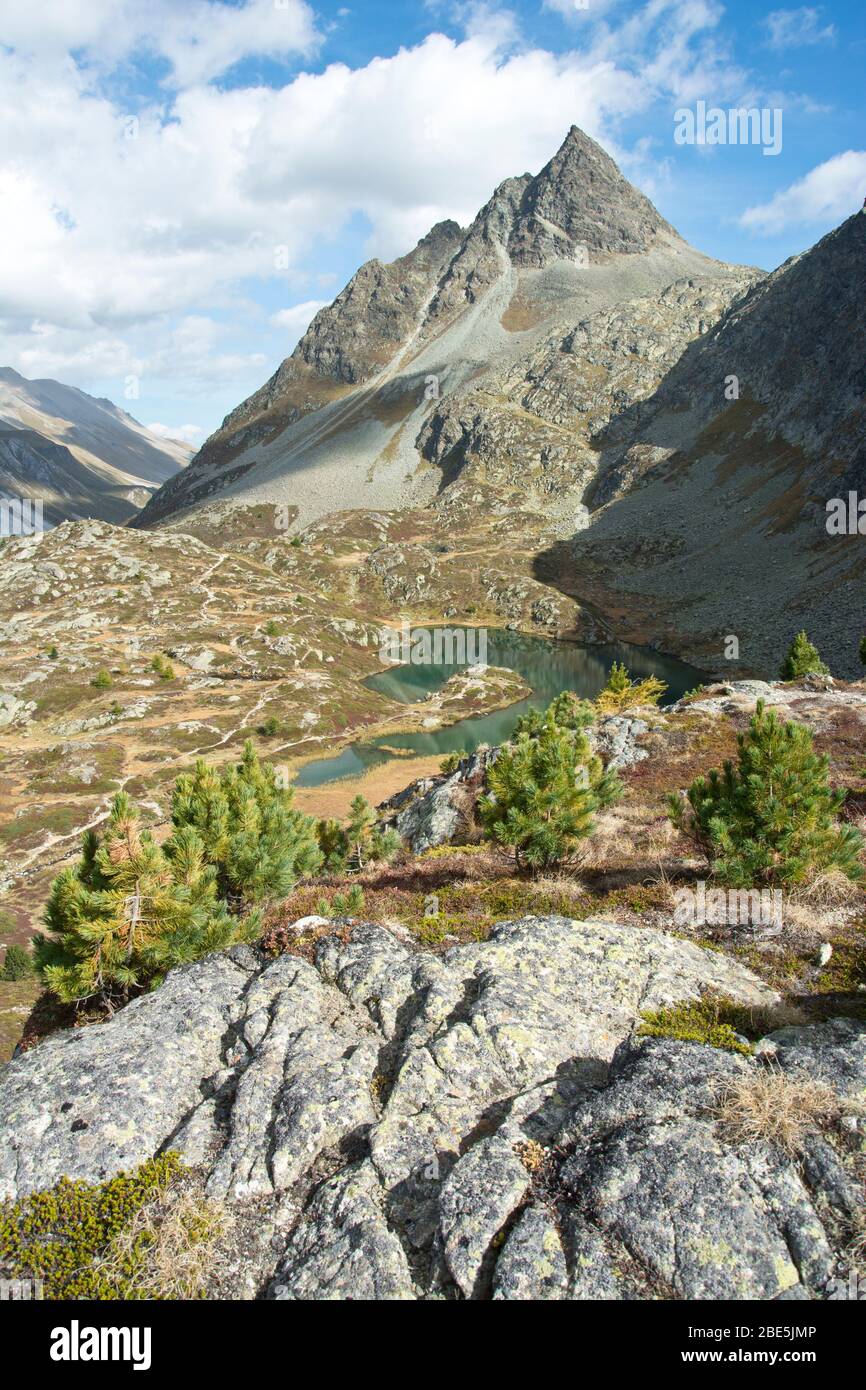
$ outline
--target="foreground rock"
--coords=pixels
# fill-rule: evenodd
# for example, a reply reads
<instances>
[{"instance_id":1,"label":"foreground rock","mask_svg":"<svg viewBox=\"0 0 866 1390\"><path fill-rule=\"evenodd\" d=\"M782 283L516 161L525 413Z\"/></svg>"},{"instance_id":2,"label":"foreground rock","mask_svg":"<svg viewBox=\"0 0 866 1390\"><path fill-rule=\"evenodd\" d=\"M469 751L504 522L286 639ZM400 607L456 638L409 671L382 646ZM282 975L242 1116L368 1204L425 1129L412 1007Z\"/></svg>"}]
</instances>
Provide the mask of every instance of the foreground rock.
<instances>
[{"instance_id":1,"label":"foreground rock","mask_svg":"<svg viewBox=\"0 0 866 1390\"><path fill-rule=\"evenodd\" d=\"M245 947L174 973L159 992L138 1000L109 1024L55 1036L0 1073L0 1192L19 1196L68 1175L98 1180L172 1147L202 1171L210 1195L244 1207L254 1201L262 1239L252 1287L279 1299L555 1298L819 1296L832 1276L836 1245L823 1211L851 1199L851 1186L828 1144L807 1170L760 1144L741 1151L726 1144L708 1110L715 1083L759 1068L759 1062L702 1047L633 1036L641 1011L713 990L758 1008L776 998L752 973L722 955L646 930L552 917L501 923L488 942L459 946L443 957L410 949L382 927L364 924L318 942L315 965L289 954L269 963ZM843 1024L779 1034L774 1046L785 1067L815 1075L853 1096L866 1080L866 1026Z\"/></svg>"}]
</instances>

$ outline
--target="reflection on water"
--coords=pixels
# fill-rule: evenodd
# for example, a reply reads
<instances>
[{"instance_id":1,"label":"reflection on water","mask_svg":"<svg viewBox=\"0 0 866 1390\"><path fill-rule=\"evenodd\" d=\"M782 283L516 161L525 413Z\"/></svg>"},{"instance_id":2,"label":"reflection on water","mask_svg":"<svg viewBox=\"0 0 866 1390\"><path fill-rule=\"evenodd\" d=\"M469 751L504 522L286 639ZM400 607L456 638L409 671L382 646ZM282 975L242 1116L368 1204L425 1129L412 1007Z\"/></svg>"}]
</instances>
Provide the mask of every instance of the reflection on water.
<instances>
[{"instance_id":1,"label":"reflection on water","mask_svg":"<svg viewBox=\"0 0 866 1390\"><path fill-rule=\"evenodd\" d=\"M474 751L480 744L499 744L509 737L519 716L533 707L544 709L562 690L571 690L588 699L595 698L603 688L613 661L624 662L633 678L656 675L669 686L663 700L670 703L701 682L703 674L689 665L646 649L620 643L592 646L552 642L524 634L488 629L488 664L517 671L532 688L532 695L524 701L492 713L468 718L436 731L384 735L376 739L352 745L336 756L313 761L300 770L295 785L314 788L346 777L355 777L400 755L435 756L458 750ZM369 687L401 702L415 702L434 691L460 667L430 664L425 666L401 666L371 675L365 682Z\"/></svg>"}]
</instances>

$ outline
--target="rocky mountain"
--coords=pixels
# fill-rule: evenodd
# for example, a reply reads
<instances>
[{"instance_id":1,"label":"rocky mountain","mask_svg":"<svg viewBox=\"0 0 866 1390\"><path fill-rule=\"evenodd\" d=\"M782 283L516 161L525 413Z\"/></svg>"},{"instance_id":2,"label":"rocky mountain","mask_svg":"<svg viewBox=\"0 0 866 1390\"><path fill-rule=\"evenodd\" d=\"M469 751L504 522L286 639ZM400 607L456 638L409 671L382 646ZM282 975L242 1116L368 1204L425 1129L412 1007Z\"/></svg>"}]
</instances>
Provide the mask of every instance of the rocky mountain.
<instances>
[{"instance_id":1,"label":"rocky mountain","mask_svg":"<svg viewBox=\"0 0 866 1390\"><path fill-rule=\"evenodd\" d=\"M199 525L213 503L279 505L298 530L351 506L407 521L442 538L471 535L483 516L535 515L537 535L525 553L527 570L542 589L566 595L618 635L685 656L699 666L774 675L794 633L805 626L820 634L840 674L855 675L861 626L857 598L863 570L859 536L827 534L826 502L857 490L864 476L866 357L858 314L866 260L866 216L858 214L812 249L769 274L713 262L684 243L595 143L574 128L545 170L502 183L468 230L446 222L391 267L372 262L318 319L267 385L229 417L186 472L163 487L140 517L140 524ZM437 564L435 543L416 551L418 583Z\"/></svg>"},{"instance_id":2,"label":"rocky mountain","mask_svg":"<svg viewBox=\"0 0 866 1390\"><path fill-rule=\"evenodd\" d=\"M574 127L557 154L539 174L505 180L467 230L447 221L434 228L411 253L389 265L365 264L333 304L319 313L295 350L265 386L233 412L197 455L192 468L163 487L135 523L146 526L183 519L216 499L293 506L299 526L346 507L389 509L428 505L452 478L455 420L482 403L484 433L506 437L504 479L494 472L491 482L508 484L509 465L533 468L532 502L549 513L554 494L567 493L572 515L582 500L592 462L571 427L587 391L607 413L652 390L695 333L703 331L752 283L755 273L714 262L685 243L596 143ZM527 399L518 384L542 354L563 350L582 363L579 330L619 311L629 316L645 352L620 332L608 341L620 369L610 383L596 370L577 372L564 421ZM660 296L678 283L687 305L673 292L659 318L655 309ZM549 386L540 387L538 402L549 396Z\"/></svg>"},{"instance_id":3,"label":"rocky mountain","mask_svg":"<svg viewBox=\"0 0 866 1390\"><path fill-rule=\"evenodd\" d=\"M536 565L537 577L598 606L631 639L674 648L709 666L720 663L727 635L738 637L740 658L753 669L777 670L780 653L801 627L815 631L836 671L851 675L860 670L857 649L864 625L860 597L866 561L860 534L829 534L827 502L862 490L866 481L866 340L860 330L866 261L866 214L856 214L809 251L761 281L691 342L654 391L598 425L594 443L602 463L588 500L593 510L591 528L542 554Z\"/></svg>"},{"instance_id":4,"label":"rocky mountain","mask_svg":"<svg viewBox=\"0 0 866 1390\"><path fill-rule=\"evenodd\" d=\"M184 442L160 438L108 400L94 398L79 390L49 379L28 380L10 368L0 369L0 494L9 497L42 498L45 524L56 524L64 520L92 517L121 524L137 513L157 488L187 464L193 452Z\"/></svg>"}]
</instances>

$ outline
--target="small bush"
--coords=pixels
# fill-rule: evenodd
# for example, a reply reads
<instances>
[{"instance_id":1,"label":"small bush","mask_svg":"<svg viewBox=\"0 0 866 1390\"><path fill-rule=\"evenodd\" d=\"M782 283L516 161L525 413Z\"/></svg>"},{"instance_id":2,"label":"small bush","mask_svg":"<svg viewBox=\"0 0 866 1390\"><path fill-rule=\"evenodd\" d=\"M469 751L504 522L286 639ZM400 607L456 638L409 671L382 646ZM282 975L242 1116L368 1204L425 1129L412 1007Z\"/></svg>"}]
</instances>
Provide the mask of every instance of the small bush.
<instances>
[{"instance_id":1,"label":"small bush","mask_svg":"<svg viewBox=\"0 0 866 1390\"><path fill-rule=\"evenodd\" d=\"M124 1281L127 1296L149 1300L191 1300L203 1297L203 1288L212 1265L212 1254L215 1243L234 1222L222 1204L180 1191L172 1185L160 1188L134 1215L111 1242L100 1261L103 1276L114 1282Z\"/></svg>"},{"instance_id":2,"label":"small bush","mask_svg":"<svg viewBox=\"0 0 866 1390\"><path fill-rule=\"evenodd\" d=\"M595 722L596 715L593 705L570 691L564 691L554 699L544 712L534 709L521 716L515 725L514 736L518 737L525 733L532 737L538 737L550 718L559 728L577 732L583 731Z\"/></svg>"},{"instance_id":3,"label":"small bush","mask_svg":"<svg viewBox=\"0 0 866 1390\"><path fill-rule=\"evenodd\" d=\"M0 971L0 980L7 982L15 982L31 977L34 973L34 966L29 954L25 948L18 944L12 944L7 948L2 971Z\"/></svg>"},{"instance_id":4,"label":"small bush","mask_svg":"<svg viewBox=\"0 0 866 1390\"><path fill-rule=\"evenodd\" d=\"M47 650L47 655L48 659L53 660L57 660L59 656L58 649L54 644Z\"/></svg>"},{"instance_id":5,"label":"small bush","mask_svg":"<svg viewBox=\"0 0 866 1390\"><path fill-rule=\"evenodd\" d=\"M444 774L449 776L457 771L461 763L467 756L466 752L461 750L456 750L447 754L440 762L440 771Z\"/></svg>"},{"instance_id":6,"label":"small bush","mask_svg":"<svg viewBox=\"0 0 866 1390\"><path fill-rule=\"evenodd\" d=\"M353 799L347 824L343 825L334 819L320 820L316 828L317 840L326 871L333 873L359 871L371 863L389 863L402 848L402 840L395 830L380 830L377 824L375 811L360 793Z\"/></svg>"},{"instance_id":7,"label":"small bush","mask_svg":"<svg viewBox=\"0 0 866 1390\"><path fill-rule=\"evenodd\" d=\"M93 688L100 690L106 690L112 688L113 682L111 675L107 670L101 669L91 681L90 683Z\"/></svg>"},{"instance_id":8,"label":"small bush","mask_svg":"<svg viewBox=\"0 0 866 1390\"><path fill-rule=\"evenodd\" d=\"M654 676L633 683L624 664L614 663L610 672L607 684L596 700L596 708L601 715L613 715L644 706L656 706L667 688L666 684Z\"/></svg>"},{"instance_id":9,"label":"small bush","mask_svg":"<svg viewBox=\"0 0 866 1390\"><path fill-rule=\"evenodd\" d=\"M175 679L176 673L170 662L161 654L157 654L153 658L150 664L151 669L162 681L170 681Z\"/></svg>"},{"instance_id":10,"label":"small bush","mask_svg":"<svg viewBox=\"0 0 866 1390\"><path fill-rule=\"evenodd\" d=\"M283 726L280 720L274 716L268 716L258 728L259 735L265 738L277 737L281 733Z\"/></svg>"},{"instance_id":11,"label":"small bush","mask_svg":"<svg viewBox=\"0 0 866 1390\"><path fill-rule=\"evenodd\" d=\"M269 637L276 638L281 635L281 629L275 620L271 619L266 624L263 629L265 634Z\"/></svg>"},{"instance_id":12,"label":"small bush","mask_svg":"<svg viewBox=\"0 0 866 1390\"><path fill-rule=\"evenodd\" d=\"M363 911L365 904L365 895L360 885L355 884L345 893L336 893L331 901L324 898L320 899L318 906L319 915L323 917L340 917L353 916Z\"/></svg>"},{"instance_id":13,"label":"small bush","mask_svg":"<svg viewBox=\"0 0 866 1390\"><path fill-rule=\"evenodd\" d=\"M829 787L829 758L815 754L810 730L793 722L783 723L759 701L747 732L738 735L738 760L695 780L688 791L686 803L677 795L669 796L669 815L676 828L691 838L706 855L718 882L733 888L755 888L773 884L801 884L836 869L853 881L863 876L859 858L864 839L853 826L836 821L846 795Z\"/></svg>"},{"instance_id":14,"label":"small bush","mask_svg":"<svg viewBox=\"0 0 866 1390\"><path fill-rule=\"evenodd\" d=\"M795 637L780 670L781 680L792 681L800 679L809 674L829 674L829 669L821 659L819 653L808 637L806 631L801 631Z\"/></svg>"}]
</instances>

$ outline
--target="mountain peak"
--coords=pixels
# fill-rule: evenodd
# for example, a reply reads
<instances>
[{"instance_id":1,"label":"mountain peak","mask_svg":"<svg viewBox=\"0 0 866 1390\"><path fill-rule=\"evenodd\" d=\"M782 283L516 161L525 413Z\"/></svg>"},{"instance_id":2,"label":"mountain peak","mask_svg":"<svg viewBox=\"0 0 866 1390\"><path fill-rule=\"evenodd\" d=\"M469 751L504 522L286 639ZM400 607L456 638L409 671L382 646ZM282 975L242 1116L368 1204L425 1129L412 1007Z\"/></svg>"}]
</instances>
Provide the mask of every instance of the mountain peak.
<instances>
[{"instance_id":1,"label":"mountain peak","mask_svg":"<svg viewBox=\"0 0 866 1390\"><path fill-rule=\"evenodd\" d=\"M677 235L648 199L626 179L612 158L600 145L576 126L572 126L559 150L527 187L522 200L521 213L510 240L509 251L516 265L539 266L556 257L572 258L578 246L605 257L612 254L637 254L646 252L657 238Z\"/></svg>"},{"instance_id":2,"label":"mountain peak","mask_svg":"<svg viewBox=\"0 0 866 1390\"><path fill-rule=\"evenodd\" d=\"M412 489L426 487L415 445L423 419L430 413L429 380L446 383L449 391L507 367L515 355L549 334L555 324L571 325L607 304L665 287L689 273L717 275L721 268L681 241L644 195L631 185L601 146L574 125L551 160L537 174L525 173L502 180L467 229L450 220L440 221L412 249L388 265L374 260L363 265L331 305L320 310L291 354L259 390L238 406L198 453L192 466L162 490L134 524L148 527L185 508L209 505L216 488L252 486L255 473L269 493L301 498L305 516L325 514L329 497L350 497L345 481L356 464L364 470L356 493L370 505L403 506ZM319 474L309 488L300 476L310 459L324 457L323 469L336 476L332 494L323 492ZM310 415L320 416L321 426L302 423ZM617 261L632 261L619 276ZM295 458L305 460L296 478Z\"/></svg>"}]
</instances>

